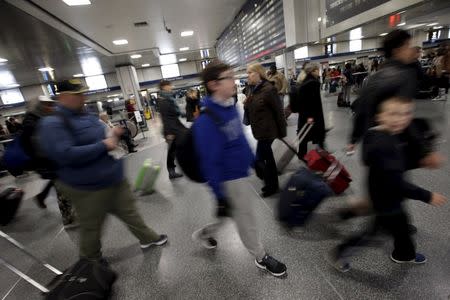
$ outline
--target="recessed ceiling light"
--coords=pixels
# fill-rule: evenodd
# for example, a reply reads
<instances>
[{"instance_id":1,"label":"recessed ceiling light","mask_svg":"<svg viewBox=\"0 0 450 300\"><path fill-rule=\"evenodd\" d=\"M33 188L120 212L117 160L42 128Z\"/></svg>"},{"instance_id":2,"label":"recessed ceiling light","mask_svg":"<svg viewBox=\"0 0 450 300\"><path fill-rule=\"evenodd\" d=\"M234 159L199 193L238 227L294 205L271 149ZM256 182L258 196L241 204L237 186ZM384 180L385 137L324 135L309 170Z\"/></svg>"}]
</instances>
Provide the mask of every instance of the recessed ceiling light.
<instances>
[{"instance_id":1,"label":"recessed ceiling light","mask_svg":"<svg viewBox=\"0 0 450 300\"><path fill-rule=\"evenodd\" d=\"M442 26L434 26L433 29L441 29L444 27Z\"/></svg>"},{"instance_id":2,"label":"recessed ceiling light","mask_svg":"<svg viewBox=\"0 0 450 300\"><path fill-rule=\"evenodd\" d=\"M37 69L41 72L49 72L55 70L53 68L49 67L45 67Z\"/></svg>"},{"instance_id":3,"label":"recessed ceiling light","mask_svg":"<svg viewBox=\"0 0 450 300\"><path fill-rule=\"evenodd\" d=\"M144 64L142 64L142 67L148 67L151 65L148 63Z\"/></svg>"},{"instance_id":4,"label":"recessed ceiling light","mask_svg":"<svg viewBox=\"0 0 450 300\"><path fill-rule=\"evenodd\" d=\"M431 23L426 25L427 26L431 26L429 27L434 26L440 24L436 22L435 23Z\"/></svg>"},{"instance_id":5,"label":"recessed ceiling light","mask_svg":"<svg viewBox=\"0 0 450 300\"><path fill-rule=\"evenodd\" d=\"M313 44L319 44L319 41L317 41Z\"/></svg>"},{"instance_id":6,"label":"recessed ceiling light","mask_svg":"<svg viewBox=\"0 0 450 300\"><path fill-rule=\"evenodd\" d=\"M183 37L192 36L194 33L194 31L190 30L186 31L181 32L181 36Z\"/></svg>"},{"instance_id":7,"label":"recessed ceiling light","mask_svg":"<svg viewBox=\"0 0 450 300\"><path fill-rule=\"evenodd\" d=\"M0 58L0 63L7 62L8 60L4 58Z\"/></svg>"},{"instance_id":8,"label":"recessed ceiling light","mask_svg":"<svg viewBox=\"0 0 450 300\"><path fill-rule=\"evenodd\" d=\"M134 54L130 56L132 59L137 59L142 57L142 55L138 54Z\"/></svg>"},{"instance_id":9,"label":"recessed ceiling light","mask_svg":"<svg viewBox=\"0 0 450 300\"><path fill-rule=\"evenodd\" d=\"M398 27L406 25L406 22L401 22L403 23L400 23L396 26Z\"/></svg>"},{"instance_id":10,"label":"recessed ceiling light","mask_svg":"<svg viewBox=\"0 0 450 300\"><path fill-rule=\"evenodd\" d=\"M120 40L115 40L114 39L113 44L118 45L124 45L128 44L128 41L125 39L118 39Z\"/></svg>"},{"instance_id":11,"label":"recessed ceiling light","mask_svg":"<svg viewBox=\"0 0 450 300\"><path fill-rule=\"evenodd\" d=\"M185 51L189 50L189 47L183 47L179 49L181 51Z\"/></svg>"},{"instance_id":12,"label":"recessed ceiling light","mask_svg":"<svg viewBox=\"0 0 450 300\"><path fill-rule=\"evenodd\" d=\"M17 87L21 86L20 85L20 84L15 83L13 84L8 84L7 86L12 88Z\"/></svg>"},{"instance_id":13,"label":"recessed ceiling light","mask_svg":"<svg viewBox=\"0 0 450 300\"><path fill-rule=\"evenodd\" d=\"M320 17L318 17L318 22L321 22L322 20L322 18Z\"/></svg>"},{"instance_id":14,"label":"recessed ceiling light","mask_svg":"<svg viewBox=\"0 0 450 300\"><path fill-rule=\"evenodd\" d=\"M182 62L187 61L187 58L181 58L180 57L179 62Z\"/></svg>"},{"instance_id":15,"label":"recessed ceiling light","mask_svg":"<svg viewBox=\"0 0 450 300\"><path fill-rule=\"evenodd\" d=\"M70 6L74 6L89 5L91 4L91 1L89 0L63 0L63 2Z\"/></svg>"},{"instance_id":16,"label":"recessed ceiling light","mask_svg":"<svg viewBox=\"0 0 450 300\"><path fill-rule=\"evenodd\" d=\"M384 32L386 33L382 33L378 36L385 36L389 33Z\"/></svg>"},{"instance_id":17,"label":"recessed ceiling light","mask_svg":"<svg viewBox=\"0 0 450 300\"><path fill-rule=\"evenodd\" d=\"M74 74L73 77L82 77L85 75L81 73L78 74Z\"/></svg>"}]
</instances>

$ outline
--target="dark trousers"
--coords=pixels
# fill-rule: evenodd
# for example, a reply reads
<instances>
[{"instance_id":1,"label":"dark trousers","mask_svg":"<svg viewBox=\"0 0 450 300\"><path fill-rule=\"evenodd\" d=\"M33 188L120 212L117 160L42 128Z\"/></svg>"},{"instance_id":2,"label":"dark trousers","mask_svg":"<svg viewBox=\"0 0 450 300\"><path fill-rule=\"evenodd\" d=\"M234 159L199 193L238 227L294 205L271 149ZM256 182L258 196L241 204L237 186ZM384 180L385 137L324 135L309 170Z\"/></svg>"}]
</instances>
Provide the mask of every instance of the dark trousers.
<instances>
[{"instance_id":1,"label":"dark trousers","mask_svg":"<svg viewBox=\"0 0 450 300\"><path fill-rule=\"evenodd\" d=\"M175 169L176 165L175 164L176 146L176 141L175 139L169 140L167 139L168 148L167 161L167 168L168 170Z\"/></svg>"},{"instance_id":2,"label":"dark trousers","mask_svg":"<svg viewBox=\"0 0 450 300\"><path fill-rule=\"evenodd\" d=\"M268 140L259 140L257 144L256 155L256 160L259 165L263 166L263 174L265 186L268 190L277 189L279 186L277 169L271 146L274 140L270 139Z\"/></svg>"},{"instance_id":3,"label":"dark trousers","mask_svg":"<svg viewBox=\"0 0 450 300\"><path fill-rule=\"evenodd\" d=\"M131 137L131 134L128 128L127 127L123 128L125 129L124 133L121 137L121 138L126 144L129 152L130 152L134 151L134 147L133 140Z\"/></svg>"},{"instance_id":4,"label":"dark trousers","mask_svg":"<svg viewBox=\"0 0 450 300\"><path fill-rule=\"evenodd\" d=\"M394 249L392 253L393 258L402 261L414 260L416 253L416 249L408 229L408 216L403 212L393 214L387 215L379 215L375 217L375 221L369 229L348 239L338 246L337 251L337 256L342 257L348 255L348 251L352 248L366 245L372 238L375 235L381 231L391 236L394 240Z\"/></svg>"}]
</instances>

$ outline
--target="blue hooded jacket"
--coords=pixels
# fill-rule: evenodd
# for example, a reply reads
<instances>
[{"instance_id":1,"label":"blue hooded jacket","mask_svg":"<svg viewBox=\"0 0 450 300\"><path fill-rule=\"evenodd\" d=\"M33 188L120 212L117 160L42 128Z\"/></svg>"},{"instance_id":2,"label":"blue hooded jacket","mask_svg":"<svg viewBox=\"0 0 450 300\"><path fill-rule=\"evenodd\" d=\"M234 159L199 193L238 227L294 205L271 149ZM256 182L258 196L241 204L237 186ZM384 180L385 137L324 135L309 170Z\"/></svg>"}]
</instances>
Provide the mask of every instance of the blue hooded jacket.
<instances>
[{"instance_id":1,"label":"blue hooded jacket","mask_svg":"<svg viewBox=\"0 0 450 300\"><path fill-rule=\"evenodd\" d=\"M77 189L88 190L96 190L106 188L117 184L124 180L124 175L123 164L121 160L117 160L109 155L106 147L102 140L106 138L105 128L97 116L83 112L76 112L58 105L57 111L65 116L71 128L66 125L62 117L55 115L44 118L40 123L38 128L38 132L40 147L47 158L55 162L57 166L56 172L58 179L64 183Z\"/></svg>"},{"instance_id":2,"label":"blue hooded jacket","mask_svg":"<svg viewBox=\"0 0 450 300\"><path fill-rule=\"evenodd\" d=\"M219 125L207 112L200 115L193 125L193 132L195 149L198 155L200 168L202 174L208 182L218 200L226 197L222 188L222 182L243 178L249 176L249 170L254 162L254 155L244 135L241 122L241 118L236 109L233 105L225 107L214 102L211 97L206 97L203 101L204 107L220 120Z\"/></svg>"}]
</instances>

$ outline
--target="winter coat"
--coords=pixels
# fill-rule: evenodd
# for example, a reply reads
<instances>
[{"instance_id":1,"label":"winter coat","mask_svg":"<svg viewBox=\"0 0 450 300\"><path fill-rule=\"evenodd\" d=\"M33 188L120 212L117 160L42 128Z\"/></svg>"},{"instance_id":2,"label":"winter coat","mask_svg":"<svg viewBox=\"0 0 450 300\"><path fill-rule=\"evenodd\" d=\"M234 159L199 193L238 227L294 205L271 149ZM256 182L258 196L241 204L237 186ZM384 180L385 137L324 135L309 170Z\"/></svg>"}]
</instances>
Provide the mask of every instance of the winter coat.
<instances>
[{"instance_id":1,"label":"winter coat","mask_svg":"<svg viewBox=\"0 0 450 300\"><path fill-rule=\"evenodd\" d=\"M157 100L159 111L161 115L163 126L163 135L165 136L172 135L176 135L182 132L187 129L186 128L179 119L180 113L176 103L173 97L170 93L161 93L161 97Z\"/></svg>"}]
</instances>

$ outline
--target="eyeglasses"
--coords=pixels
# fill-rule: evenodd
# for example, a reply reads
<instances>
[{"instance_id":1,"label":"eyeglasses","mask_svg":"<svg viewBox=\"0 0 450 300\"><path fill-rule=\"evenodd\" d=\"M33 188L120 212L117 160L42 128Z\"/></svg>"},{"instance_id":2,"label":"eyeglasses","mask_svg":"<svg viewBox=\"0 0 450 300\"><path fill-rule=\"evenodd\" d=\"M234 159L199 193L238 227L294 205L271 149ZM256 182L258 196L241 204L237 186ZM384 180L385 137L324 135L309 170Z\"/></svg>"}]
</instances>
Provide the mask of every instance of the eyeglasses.
<instances>
[{"instance_id":1,"label":"eyeglasses","mask_svg":"<svg viewBox=\"0 0 450 300\"><path fill-rule=\"evenodd\" d=\"M220 77L215 80L219 81L228 79L229 80L233 80L234 78L234 76L223 76L225 77Z\"/></svg>"}]
</instances>

